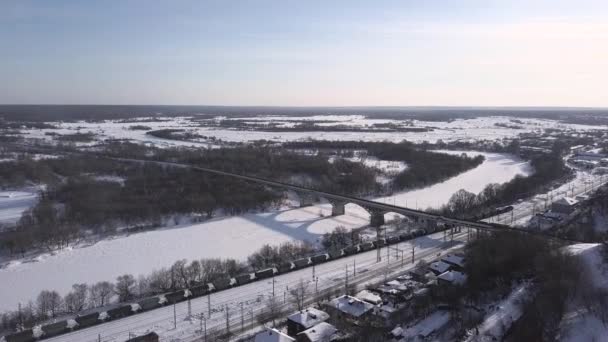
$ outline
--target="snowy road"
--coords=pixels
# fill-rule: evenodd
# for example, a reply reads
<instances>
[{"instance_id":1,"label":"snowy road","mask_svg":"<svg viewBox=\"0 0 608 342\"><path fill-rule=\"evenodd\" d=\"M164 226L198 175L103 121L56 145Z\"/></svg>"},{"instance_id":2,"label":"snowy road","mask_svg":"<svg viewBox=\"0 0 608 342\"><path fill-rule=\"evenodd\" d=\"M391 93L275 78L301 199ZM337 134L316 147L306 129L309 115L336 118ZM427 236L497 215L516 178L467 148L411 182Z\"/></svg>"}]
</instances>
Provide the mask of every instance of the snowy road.
<instances>
[{"instance_id":1,"label":"snowy road","mask_svg":"<svg viewBox=\"0 0 608 342\"><path fill-rule=\"evenodd\" d=\"M315 267L315 276L319 278L316 284L319 292L332 288L338 289L343 288L347 268L349 273L349 283L370 283L384 280L386 270L391 274L405 271L411 268L411 250L413 245L416 251L416 262L422 258L429 260L437 257L439 253L462 247L462 242L466 240L466 233L457 234L453 243L443 240L444 235L442 232L398 244L394 247L404 250L405 259L396 258L394 250L388 263L386 257L386 248L382 249L383 261L377 264L375 250L320 265ZM199 322L187 320L188 314L188 302L176 304L177 329L174 329L174 308L170 306L104 324L47 340L50 341L97 341L101 335L101 341L122 341L128 338L130 333L139 335L151 330L158 332L163 340L178 341L188 341L201 335L196 332L199 328ZM210 295L212 316L207 320L207 329L210 334L214 330L225 328L226 320L224 310L228 306L231 321L240 322L241 306L247 322L251 322L251 316L256 317L266 305L266 298L272 297L272 279L268 279ZM288 298L287 289L294 286L302 279L309 282L309 290L314 293L315 285L312 281L312 267L275 277L275 295L281 302ZM207 296L194 299L190 302L192 314L204 313L207 317L209 310ZM356 276L352 274L352 265L356 265Z\"/></svg>"}]
</instances>

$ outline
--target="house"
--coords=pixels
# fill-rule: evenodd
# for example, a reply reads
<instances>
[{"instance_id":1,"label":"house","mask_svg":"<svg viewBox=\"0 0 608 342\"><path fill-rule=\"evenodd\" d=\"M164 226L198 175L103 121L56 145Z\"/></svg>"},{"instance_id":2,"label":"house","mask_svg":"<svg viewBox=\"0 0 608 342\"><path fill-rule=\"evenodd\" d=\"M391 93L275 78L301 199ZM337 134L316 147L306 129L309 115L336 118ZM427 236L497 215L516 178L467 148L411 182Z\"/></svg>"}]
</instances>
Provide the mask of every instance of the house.
<instances>
[{"instance_id":1,"label":"house","mask_svg":"<svg viewBox=\"0 0 608 342\"><path fill-rule=\"evenodd\" d=\"M313 327L297 334L296 339L297 342L330 342L336 340L336 334L338 330L332 325L325 322L321 322Z\"/></svg>"},{"instance_id":2,"label":"house","mask_svg":"<svg viewBox=\"0 0 608 342\"><path fill-rule=\"evenodd\" d=\"M578 203L579 202L575 199L570 197L564 197L552 203L551 208L552 211L557 213L566 214L570 214L575 211Z\"/></svg>"},{"instance_id":3,"label":"house","mask_svg":"<svg viewBox=\"0 0 608 342\"><path fill-rule=\"evenodd\" d=\"M299 333L303 331L311 328L320 323L324 322L329 319L329 315L325 312L311 307L304 310L294 313L287 318L287 333L291 336L295 336Z\"/></svg>"},{"instance_id":4,"label":"house","mask_svg":"<svg viewBox=\"0 0 608 342\"><path fill-rule=\"evenodd\" d=\"M382 304L383 300L380 296L370 291L366 290L361 291L355 295L356 298L374 305Z\"/></svg>"},{"instance_id":5,"label":"house","mask_svg":"<svg viewBox=\"0 0 608 342\"><path fill-rule=\"evenodd\" d=\"M464 270L465 263L465 259L463 256L455 254L448 254L440 260L450 265L451 269L455 270L460 271Z\"/></svg>"},{"instance_id":6,"label":"house","mask_svg":"<svg viewBox=\"0 0 608 342\"><path fill-rule=\"evenodd\" d=\"M450 264L447 263L442 261L438 261L430 264L429 269L436 275L438 275L447 271L450 269Z\"/></svg>"},{"instance_id":7,"label":"house","mask_svg":"<svg viewBox=\"0 0 608 342\"><path fill-rule=\"evenodd\" d=\"M286 334L283 333L275 329L267 328L266 330L257 334L254 339L254 342L294 342L295 339Z\"/></svg>"},{"instance_id":8,"label":"house","mask_svg":"<svg viewBox=\"0 0 608 342\"><path fill-rule=\"evenodd\" d=\"M351 296L344 295L330 301L327 306L328 310L335 311L337 318L341 318L355 320L362 319L366 317L372 313L372 309L375 307L374 305ZM333 313L331 317L334 317Z\"/></svg>"},{"instance_id":9,"label":"house","mask_svg":"<svg viewBox=\"0 0 608 342\"><path fill-rule=\"evenodd\" d=\"M451 317L449 312L445 311L439 310L414 324L406 328L403 328L401 332L401 338L405 341L411 341L426 340L430 339L434 340L438 340L436 335L439 334L448 327Z\"/></svg>"},{"instance_id":10,"label":"house","mask_svg":"<svg viewBox=\"0 0 608 342\"><path fill-rule=\"evenodd\" d=\"M427 270L422 267L417 267L412 270L408 271L410 276L413 280L421 283L425 283L427 280Z\"/></svg>"},{"instance_id":11,"label":"house","mask_svg":"<svg viewBox=\"0 0 608 342\"><path fill-rule=\"evenodd\" d=\"M458 271L451 270L440 274L437 278L437 280L438 284L443 285L455 285L460 286L465 284L467 278L466 274L463 273Z\"/></svg>"}]
</instances>

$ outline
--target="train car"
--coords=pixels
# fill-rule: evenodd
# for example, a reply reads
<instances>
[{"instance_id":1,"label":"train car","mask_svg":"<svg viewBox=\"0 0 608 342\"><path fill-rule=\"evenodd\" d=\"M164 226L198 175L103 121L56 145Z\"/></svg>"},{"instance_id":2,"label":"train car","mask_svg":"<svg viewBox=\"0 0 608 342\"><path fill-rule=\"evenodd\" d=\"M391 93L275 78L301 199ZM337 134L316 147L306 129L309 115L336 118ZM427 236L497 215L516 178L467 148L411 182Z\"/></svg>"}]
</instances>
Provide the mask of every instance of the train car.
<instances>
[{"instance_id":1,"label":"train car","mask_svg":"<svg viewBox=\"0 0 608 342\"><path fill-rule=\"evenodd\" d=\"M174 292L166 294L165 295L165 299L166 297L168 304L172 304L186 300L190 293L186 293L186 290L179 290Z\"/></svg>"},{"instance_id":2,"label":"train car","mask_svg":"<svg viewBox=\"0 0 608 342\"><path fill-rule=\"evenodd\" d=\"M192 294L193 297L198 297L203 296L209 293L209 288L207 284L202 284L204 285L199 285L191 287L190 290Z\"/></svg>"},{"instance_id":3,"label":"train car","mask_svg":"<svg viewBox=\"0 0 608 342\"><path fill-rule=\"evenodd\" d=\"M411 239L413 237L411 233L404 232L399 235L399 239L402 241L406 241Z\"/></svg>"},{"instance_id":4,"label":"train car","mask_svg":"<svg viewBox=\"0 0 608 342\"><path fill-rule=\"evenodd\" d=\"M342 249L338 250L333 250L329 251L329 257L332 259L337 259L343 257L345 254L344 250Z\"/></svg>"},{"instance_id":5,"label":"train car","mask_svg":"<svg viewBox=\"0 0 608 342\"><path fill-rule=\"evenodd\" d=\"M67 324L67 321L61 321L59 322L53 323L46 325L42 326L41 330L45 333L43 335L45 339L46 338L57 336L65 333L69 331Z\"/></svg>"},{"instance_id":6,"label":"train car","mask_svg":"<svg viewBox=\"0 0 608 342\"><path fill-rule=\"evenodd\" d=\"M360 246L358 245L352 245L343 249L344 254L346 255L350 255L357 254L360 250Z\"/></svg>"},{"instance_id":7,"label":"train car","mask_svg":"<svg viewBox=\"0 0 608 342\"><path fill-rule=\"evenodd\" d=\"M232 286L231 283L231 278L222 278L217 280L216 280L212 283L213 285L213 289L216 291L220 291L228 288Z\"/></svg>"},{"instance_id":8,"label":"train car","mask_svg":"<svg viewBox=\"0 0 608 342\"><path fill-rule=\"evenodd\" d=\"M85 328L93 326L98 324L102 322L99 318L100 313L96 312L93 313L76 317L75 320L78 324L79 329L80 328Z\"/></svg>"},{"instance_id":9,"label":"train car","mask_svg":"<svg viewBox=\"0 0 608 342\"><path fill-rule=\"evenodd\" d=\"M325 253L323 254L321 254L313 256L310 259L312 263L316 265L330 260L330 258L329 254Z\"/></svg>"},{"instance_id":10,"label":"train car","mask_svg":"<svg viewBox=\"0 0 608 342\"><path fill-rule=\"evenodd\" d=\"M279 274L283 274L291 271L295 269L295 266L293 262L286 262L281 264L280 264L278 268Z\"/></svg>"},{"instance_id":11,"label":"train car","mask_svg":"<svg viewBox=\"0 0 608 342\"><path fill-rule=\"evenodd\" d=\"M372 242L367 242L359 245L360 249L360 251L367 251L371 250L375 248L375 244Z\"/></svg>"},{"instance_id":12,"label":"train car","mask_svg":"<svg viewBox=\"0 0 608 342\"><path fill-rule=\"evenodd\" d=\"M413 237L418 237L424 235L424 231L421 229L416 229L411 232L411 233Z\"/></svg>"},{"instance_id":13,"label":"train car","mask_svg":"<svg viewBox=\"0 0 608 342\"><path fill-rule=\"evenodd\" d=\"M254 280L255 274L253 273L249 273L247 274L243 274L239 275L234 278L236 282L235 286L245 285L246 284L250 283Z\"/></svg>"},{"instance_id":14,"label":"train car","mask_svg":"<svg viewBox=\"0 0 608 342\"><path fill-rule=\"evenodd\" d=\"M37 339L34 338L32 329L28 329L23 331L8 335L5 336L5 338L6 342L33 342Z\"/></svg>"},{"instance_id":15,"label":"train car","mask_svg":"<svg viewBox=\"0 0 608 342\"><path fill-rule=\"evenodd\" d=\"M308 266L312 264L310 258L303 258L293 261L294 266L295 264L295 269L300 269Z\"/></svg>"},{"instance_id":16,"label":"train car","mask_svg":"<svg viewBox=\"0 0 608 342\"><path fill-rule=\"evenodd\" d=\"M274 274L278 273L278 270L275 268L269 268L261 270L255 272L255 278L258 279L263 279L272 277Z\"/></svg>"},{"instance_id":17,"label":"train car","mask_svg":"<svg viewBox=\"0 0 608 342\"><path fill-rule=\"evenodd\" d=\"M110 319L113 320L123 318L131 315L135 313L133 311L131 305L125 305L112 309L108 310L107 313Z\"/></svg>"},{"instance_id":18,"label":"train car","mask_svg":"<svg viewBox=\"0 0 608 342\"><path fill-rule=\"evenodd\" d=\"M400 240L399 236L392 236L387 239L388 244L391 244L398 243Z\"/></svg>"},{"instance_id":19,"label":"train car","mask_svg":"<svg viewBox=\"0 0 608 342\"><path fill-rule=\"evenodd\" d=\"M140 307L142 311L146 311L154 309L162 306L162 304L160 304L159 297L154 296L156 297L151 297L140 300L137 303Z\"/></svg>"}]
</instances>

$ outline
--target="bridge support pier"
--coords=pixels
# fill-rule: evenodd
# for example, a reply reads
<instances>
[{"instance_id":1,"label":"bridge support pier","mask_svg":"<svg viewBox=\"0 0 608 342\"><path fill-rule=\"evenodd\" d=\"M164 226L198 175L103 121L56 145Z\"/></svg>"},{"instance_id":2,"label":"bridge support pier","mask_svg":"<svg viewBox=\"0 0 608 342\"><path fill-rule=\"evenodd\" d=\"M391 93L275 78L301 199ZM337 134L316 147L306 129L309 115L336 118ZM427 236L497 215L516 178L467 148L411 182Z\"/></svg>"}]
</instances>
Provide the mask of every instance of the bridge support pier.
<instances>
[{"instance_id":1,"label":"bridge support pier","mask_svg":"<svg viewBox=\"0 0 608 342\"><path fill-rule=\"evenodd\" d=\"M337 201L330 201L330 202L332 206L332 216L337 216L344 215L345 213L345 202Z\"/></svg>"},{"instance_id":2,"label":"bridge support pier","mask_svg":"<svg viewBox=\"0 0 608 342\"><path fill-rule=\"evenodd\" d=\"M368 211L370 214L370 226L375 227L379 227L385 224L385 220L384 216L385 212L380 210L368 209Z\"/></svg>"},{"instance_id":3,"label":"bridge support pier","mask_svg":"<svg viewBox=\"0 0 608 342\"><path fill-rule=\"evenodd\" d=\"M304 192L298 192L299 202L300 200L299 206L301 207L305 207L312 206L314 201L314 197L312 194Z\"/></svg>"}]
</instances>

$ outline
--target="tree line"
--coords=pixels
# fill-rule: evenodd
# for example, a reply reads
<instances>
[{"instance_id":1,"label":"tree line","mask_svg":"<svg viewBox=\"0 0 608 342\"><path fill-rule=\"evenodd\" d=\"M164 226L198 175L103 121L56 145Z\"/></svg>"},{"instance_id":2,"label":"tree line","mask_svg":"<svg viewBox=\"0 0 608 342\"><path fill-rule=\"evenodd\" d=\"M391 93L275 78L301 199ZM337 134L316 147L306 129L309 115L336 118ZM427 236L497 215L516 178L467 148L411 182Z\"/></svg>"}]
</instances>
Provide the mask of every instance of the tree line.
<instances>
[{"instance_id":1,"label":"tree line","mask_svg":"<svg viewBox=\"0 0 608 342\"><path fill-rule=\"evenodd\" d=\"M340 151L347 150L366 150L368 156L374 156L381 160L398 161L404 162L408 165L407 169L399 173L392 181L395 190L405 190L423 187L443 181L480 165L484 160L483 156L468 157L464 154L455 155L432 152L405 140L399 143L354 141L305 141L303 142L288 142L283 145L288 148L301 149L332 150Z\"/></svg>"},{"instance_id":2,"label":"tree line","mask_svg":"<svg viewBox=\"0 0 608 342\"><path fill-rule=\"evenodd\" d=\"M561 156L555 154L545 155L533 157L530 163L534 169L534 173L528 176L517 175L511 180L505 183L501 184L492 183L487 185L479 194L474 194L462 189L452 195L448 203L439 210L443 215L467 219L479 219L491 214L497 206L501 206L513 203L517 200L548 190L551 184L571 175L571 171L565 164Z\"/></svg>"}]
</instances>

